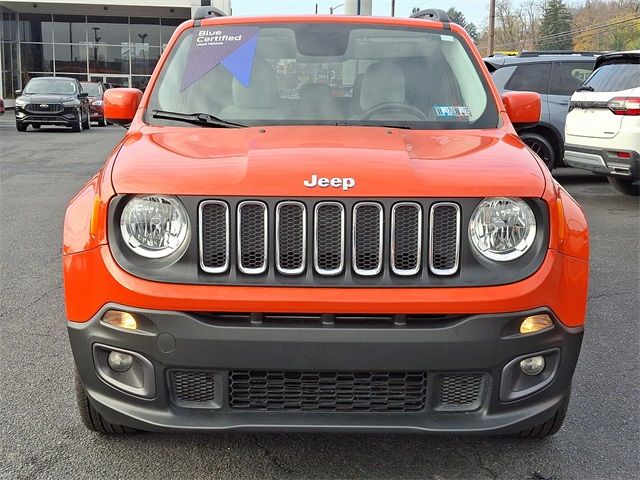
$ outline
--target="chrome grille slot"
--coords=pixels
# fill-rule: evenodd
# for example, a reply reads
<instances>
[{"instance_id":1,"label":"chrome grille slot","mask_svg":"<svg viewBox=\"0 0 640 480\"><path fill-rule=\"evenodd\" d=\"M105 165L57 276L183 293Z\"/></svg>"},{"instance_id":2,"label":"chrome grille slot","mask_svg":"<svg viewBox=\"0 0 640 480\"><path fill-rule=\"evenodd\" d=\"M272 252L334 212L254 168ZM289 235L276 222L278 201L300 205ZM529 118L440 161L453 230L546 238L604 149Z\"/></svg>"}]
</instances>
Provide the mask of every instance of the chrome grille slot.
<instances>
[{"instance_id":1,"label":"chrome grille slot","mask_svg":"<svg viewBox=\"0 0 640 480\"><path fill-rule=\"evenodd\" d=\"M238 206L238 267L240 271L246 274L260 274L265 272L267 268L268 227L267 220L267 208L264 203L256 201L243 201Z\"/></svg>"},{"instance_id":2,"label":"chrome grille slot","mask_svg":"<svg viewBox=\"0 0 640 480\"><path fill-rule=\"evenodd\" d=\"M208 273L221 273L226 271L229 266L229 207L225 202L212 200L210 201L205 201L200 204L199 227L199 243L201 268Z\"/></svg>"},{"instance_id":3,"label":"chrome grille slot","mask_svg":"<svg viewBox=\"0 0 640 480\"><path fill-rule=\"evenodd\" d=\"M278 204L276 210L276 266L279 272L288 275L295 275L300 274L305 270L306 258L306 212L305 205L299 202L293 201L285 201Z\"/></svg>"},{"instance_id":4,"label":"chrome grille slot","mask_svg":"<svg viewBox=\"0 0 640 480\"><path fill-rule=\"evenodd\" d=\"M316 205L314 219L314 265L316 272L322 275L335 275L339 274L343 271L344 265L345 223L345 214L344 207L341 203L335 202L321 202Z\"/></svg>"},{"instance_id":5,"label":"chrome grille slot","mask_svg":"<svg viewBox=\"0 0 640 480\"><path fill-rule=\"evenodd\" d=\"M382 268L383 244L383 210L380 204L372 202L360 202L354 206L353 217L352 241L353 251L352 259L354 272L359 275L365 275L367 276L379 274Z\"/></svg>"},{"instance_id":6,"label":"chrome grille slot","mask_svg":"<svg viewBox=\"0 0 640 480\"><path fill-rule=\"evenodd\" d=\"M431 272L436 275L451 275L457 272L459 264L460 240L460 208L457 204L450 202L441 202L433 204L430 212L429 235L429 267Z\"/></svg>"},{"instance_id":7,"label":"chrome grille slot","mask_svg":"<svg viewBox=\"0 0 640 480\"><path fill-rule=\"evenodd\" d=\"M403 202L395 204L392 208L391 221L391 267L393 272L398 275L408 276L417 274L420 270L421 265L422 243L422 209L419 204L411 202Z\"/></svg>"},{"instance_id":8,"label":"chrome grille slot","mask_svg":"<svg viewBox=\"0 0 640 480\"><path fill-rule=\"evenodd\" d=\"M25 105L25 110L29 112L38 113L43 113L56 114L60 113L64 111L63 105L59 104L39 104L33 103Z\"/></svg>"}]
</instances>

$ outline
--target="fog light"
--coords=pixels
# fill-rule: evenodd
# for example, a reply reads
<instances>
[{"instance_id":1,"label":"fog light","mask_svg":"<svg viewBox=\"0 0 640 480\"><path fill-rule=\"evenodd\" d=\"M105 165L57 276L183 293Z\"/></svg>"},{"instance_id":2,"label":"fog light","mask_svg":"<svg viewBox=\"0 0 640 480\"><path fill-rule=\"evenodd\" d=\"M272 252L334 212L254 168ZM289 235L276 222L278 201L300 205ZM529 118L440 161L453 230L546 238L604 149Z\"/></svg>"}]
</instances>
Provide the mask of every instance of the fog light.
<instances>
[{"instance_id":1,"label":"fog light","mask_svg":"<svg viewBox=\"0 0 640 480\"><path fill-rule=\"evenodd\" d=\"M127 312L113 310L109 310L103 315L102 320L106 323L118 327L127 329L136 330L137 328L137 322L134 316Z\"/></svg>"},{"instance_id":2,"label":"fog light","mask_svg":"<svg viewBox=\"0 0 640 480\"><path fill-rule=\"evenodd\" d=\"M132 365L133 361L133 357L130 355L122 352L112 351L108 356L108 364L111 369L117 372L124 372L128 370Z\"/></svg>"},{"instance_id":3,"label":"fog light","mask_svg":"<svg viewBox=\"0 0 640 480\"><path fill-rule=\"evenodd\" d=\"M545 366L545 360L543 356L539 355L534 357L526 358L520 362L520 367L523 373L527 375L534 376L540 374L544 370Z\"/></svg>"},{"instance_id":4,"label":"fog light","mask_svg":"<svg viewBox=\"0 0 640 480\"><path fill-rule=\"evenodd\" d=\"M526 334L533 333L553 326L553 323L549 315L545 314L537 314L525 318L522 322L520 328L520 334Z\"/></svg>"}]
</instances>

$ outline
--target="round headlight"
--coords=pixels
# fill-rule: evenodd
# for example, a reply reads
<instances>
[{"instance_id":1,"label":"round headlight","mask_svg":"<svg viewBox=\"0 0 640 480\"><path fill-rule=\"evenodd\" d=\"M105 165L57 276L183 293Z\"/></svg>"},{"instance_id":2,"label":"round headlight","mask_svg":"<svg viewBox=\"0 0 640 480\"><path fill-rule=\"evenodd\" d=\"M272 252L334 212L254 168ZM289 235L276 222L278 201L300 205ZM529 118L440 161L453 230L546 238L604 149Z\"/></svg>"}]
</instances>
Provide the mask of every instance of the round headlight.
<instances>
[{"instance_id":1,"label":"round headlight","mask_svg":"<svg viewBox=\"0 0 640 480\"><path fill-rule=\"evenodd\" d=\"M189 230L189 220L185 209L181 202L172 197L159 195L139 195L129 200L122 213L120 223L122 236L128 247L138 255L148 258L164 258L178 250L184 243L187 238Z\"/></svg>"},{"instance_id":2,"label":"round headlight","mask_svg":"<svg viewBox=\"0 0 640 480\"><path fill-rule=\"evenodd\" d=\"M495 198L485 198L476 208L472 215L469 226L469 235L472 244L478 252L488 259L499 261L509 261L521 257L533 244L536 234L536 222L534 214L529 205L520 199L514 198L497 197Z\"/></svg>"}]
</instances>

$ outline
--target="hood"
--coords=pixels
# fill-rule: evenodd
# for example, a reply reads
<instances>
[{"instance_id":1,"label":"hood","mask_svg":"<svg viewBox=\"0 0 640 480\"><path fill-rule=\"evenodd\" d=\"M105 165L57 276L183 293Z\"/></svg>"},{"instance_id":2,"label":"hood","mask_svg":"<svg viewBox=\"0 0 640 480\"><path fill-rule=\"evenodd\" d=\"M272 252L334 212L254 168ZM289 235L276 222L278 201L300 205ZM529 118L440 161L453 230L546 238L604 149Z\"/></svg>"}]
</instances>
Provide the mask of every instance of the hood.
<instances>
[{"instance_id":1,"label":"hood","mask_svg":"<svg viewBox=\"0 0 640 480\"><path fill-rule=\"evenodd\" d=\"M25 94L18 98L29 103L60 103L64 101L73 100L77 99L77 97L73 95L65 94Z\"/></svg>"},{"instance_id":2,"label":"hood","mask_svg":"<svg viewBox=\"0 0 640 480\"><path fill-rule=\"evenodd\" d=\"M533 155L516 137L501 130L479 131L416 131L370 127L282 126L278 127L227 129L156 127L146 127L129 135L118 154L111 176L117 193L160 193L180 195L327 197L353 196L360 197L463 197L504 196L541 197L545 187L545 178ZM314 184L312 175L318 178L335 179L332 186L305 187L305 179ZM355 186L345 189L350 183L342 179L354 179Z\"/></svg>"}]
</instances>

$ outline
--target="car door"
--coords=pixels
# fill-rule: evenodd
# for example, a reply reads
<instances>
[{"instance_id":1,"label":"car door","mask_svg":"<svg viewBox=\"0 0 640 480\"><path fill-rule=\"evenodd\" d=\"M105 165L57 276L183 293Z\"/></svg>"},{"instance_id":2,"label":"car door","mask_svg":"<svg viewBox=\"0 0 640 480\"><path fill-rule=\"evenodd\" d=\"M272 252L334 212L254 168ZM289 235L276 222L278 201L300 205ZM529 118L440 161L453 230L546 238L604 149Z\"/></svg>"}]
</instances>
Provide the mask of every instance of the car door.
<instances>
[{"instance_id":1,"label":"car door","mask_svg":"<svg viewBox=\"0 0 640 480\"><path fill-rule=\"evenodd\" d=\"M505 86L505 91L532 91L540 94L541 100L541 123L550 123L548 103L548 93L551 71L551 62L536 62L534 63L525 63L519 64Z\"/></svg>"},{"instance_id":2,"label":"car door","mask_svg":"<svg viewBox=\"0 0 640 480\"><path fill-rule=\"evenodd\" d=\"M579 88L592 72L595 60L590 62L562 61L553 62L548 94L548 101L549 121L564 137L566 117L568 113L571 96L577 88Z\"/></svg>"}]
</instances>

